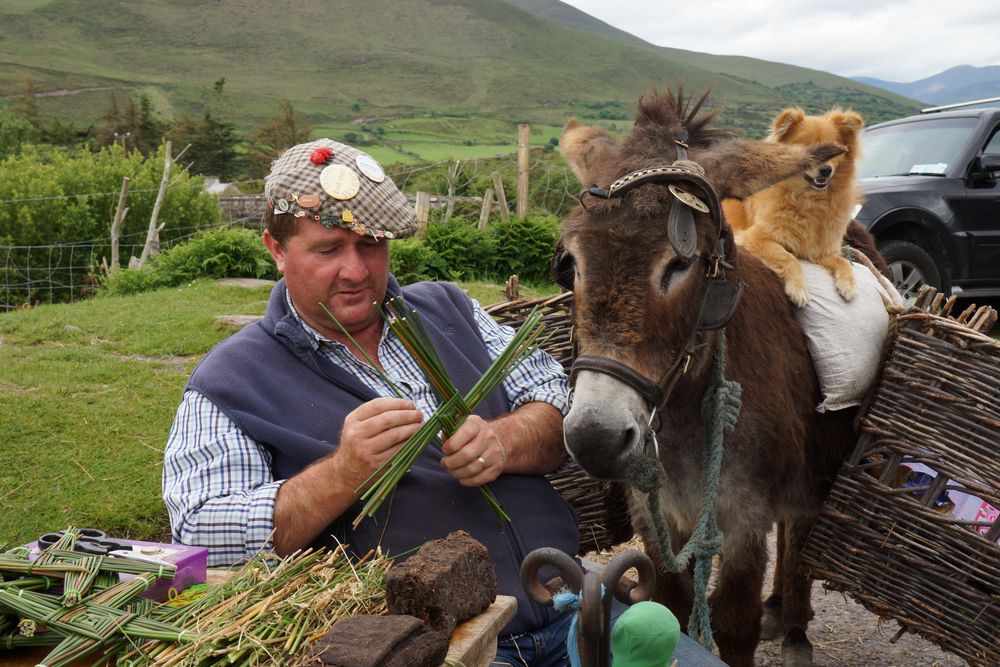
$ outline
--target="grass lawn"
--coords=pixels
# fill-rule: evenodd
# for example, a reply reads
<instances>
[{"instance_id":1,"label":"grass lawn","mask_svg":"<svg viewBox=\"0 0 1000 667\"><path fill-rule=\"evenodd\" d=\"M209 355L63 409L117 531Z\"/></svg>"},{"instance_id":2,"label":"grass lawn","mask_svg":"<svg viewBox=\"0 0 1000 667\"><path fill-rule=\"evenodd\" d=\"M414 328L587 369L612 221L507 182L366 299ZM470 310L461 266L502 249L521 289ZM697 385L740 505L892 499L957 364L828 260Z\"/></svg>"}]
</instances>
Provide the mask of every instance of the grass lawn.
<instances>
[{"instance_id":1,"label":"grass lawn","mask_svg":"<svg viewBox=\"0 0 1000 667\"><path fill-rule=\"evenodd\" d=\"M0 504L5 514L0 526L0 544L18 544L35 539L41 533L71 526L100 528L113 535L141 539L165 539L170 533L160 495L162 450L188 375L204 353L234 330L214 322L217 315L262 314L270 290L266 287L249 289L200 280L187 286L127 297L104 298L0 314ZM483 305L505 300L501 285L482 282L462 284ZM557 291L555 286L521 289L525 299Z\"/></svg>"}]
</instances>

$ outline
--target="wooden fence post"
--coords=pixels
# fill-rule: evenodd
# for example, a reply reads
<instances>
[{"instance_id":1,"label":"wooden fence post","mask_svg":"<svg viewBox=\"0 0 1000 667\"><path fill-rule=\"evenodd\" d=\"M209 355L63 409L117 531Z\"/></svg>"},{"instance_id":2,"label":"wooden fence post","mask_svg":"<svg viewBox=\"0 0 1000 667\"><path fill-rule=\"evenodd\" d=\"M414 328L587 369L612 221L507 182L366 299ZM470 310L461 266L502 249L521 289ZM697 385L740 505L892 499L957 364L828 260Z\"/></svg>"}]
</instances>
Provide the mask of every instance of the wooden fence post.
<instances>
[{"instance_id":1,"label":"wooden fence post","mask_svg":"<svg viewBox=\"0 0 1000 667\"><path fill-rule=\"evenodd\" d=\"M492 172L492 179L494 187L498 206L501 218L505 222L509 221L510 213L506 198L502 179L499 170Z\"/></svg>"},{"instance_id":2,"label":"wooden fence post","mask_svg":"<svg viewBox=\"0 0 1000 667\"><path fill-rule=\"evenodd\" d=\"M461 167L460 161L456 161L447 169L448 198L444 215L444 222L449 221L453 214L454 204L455 186Z\"/></svg>"},{"instance_id":3,"label":"wooden fence post","mask_svg":"<svg viewBox=\"0 0 1000 667\"><path fill-rule=\"evenodd\" d=\"M494 193L492 188L488 188L484 191L482 205L478 226L478 230L483 231L487 226Z\"/></svg>"},{"instance_id":4,"label":"wooden fence post","mask_svg":"<svg viewBox=\"0 0 1000 667\"><path fill-rule=\"evenodd\" d=\"M165 163L160 185L151 216L145 244L137 264L137 268L142 268L154 250L152 246L157 245L155 252L158 253L158 234L162 227L157 228L157 220L169 181L172 159L172 142L167 140L165 146Z\"/></svg>"},{"instance_id":5,"label":"wooden fence post","mask_svg":"<svg viewBox=\"0 0 1000 667\"><path fill-rule=\"evenodd\" d=\"M518 129L517 178L517 188L516 213L518 217L524 217L528 209L528 198L530 155L530 126L526 124L519 124Z\"/></svg>"},{"instance_id":6,"label":"wooden fence post","mask_svg":"<svg viewBox=\"0 0 1000 667\"><path fill-rule=\"evenodd\" d=\"M111 263L108 269L108 273L115 273L119 268L119 243L121 231L128 208L124 206L130 185L130 179L126 175L123 179L119 198L111 227Z\"/></svg>"},{"instance_id":7,"label":"wooden fence post","mask_svg":"<svg viewBox=\"0 0 1000 667\"><path fill-rule=\"evenodd\" d=\"M429 219L430 203L430 197L428 192L417 191L416 198L415 208L418 226L418 235L423 236L426 232Z\"/></svg>"}]
</instances>

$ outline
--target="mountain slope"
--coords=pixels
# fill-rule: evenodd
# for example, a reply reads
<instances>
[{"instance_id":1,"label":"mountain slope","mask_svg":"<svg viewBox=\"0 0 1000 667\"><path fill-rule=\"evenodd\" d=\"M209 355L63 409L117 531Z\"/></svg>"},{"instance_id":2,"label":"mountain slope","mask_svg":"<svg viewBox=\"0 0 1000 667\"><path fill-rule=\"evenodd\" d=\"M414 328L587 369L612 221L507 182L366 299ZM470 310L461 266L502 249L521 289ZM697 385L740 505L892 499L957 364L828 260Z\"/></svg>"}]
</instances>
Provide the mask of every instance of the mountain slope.
<instances>
[{"instance_id":1,"label":"mountain slope","mask_svg":"<svg viewBox=\"0 0 1000 667\"><path fill-rule=\"evenodd\" d=\"M894 82L858 76L855 80L912 98L932 104L942 105L987 98L1000 97L1000 66L975 67L968 65L954 67L929 77L908 83Z\"/></svg>"},{"instance_id":2,"label":"mountain slope","mask_svg":"<svg viewBox=\"0 0 1000 667\"><path fill-rule=\"evenodd\" d=\"M873 96L866 87L829 75L750 60L745 67L758 73L754 81L735 66L731 75L715 56L654 47L553 0L512 3L495 0L343 0L333 4L319 0L13 0L0 6L0 88L7 97L18 92L26 75L36 79L45 107L67 119L93 123L108 107L109 90L145 91L165 116L199 112L213 82L224 77L228 115L247 125L274 113L278 101L285 97L318 125L342 126L359 117L372 120L418 116L429 112L557 124L573 113L596 118L628 118L637 95L668 82L682 81L691 93L712 87L714 102L725 110L724 119L734 127L762 131L773 114L784 105L827 106L827 97L861 96L850 104L865 113L892 117L911 112L912 103L884 92ZM551 10L553 20L527 10Z\"/></svg>"},{"instance_id":3,"label":"mountain slope","mask_svg":"<svg viewBox=\"0 0 1000 667\"><path fill-rule=\"evenodd\" d=\"M850 90L855 92L883 97L887 90L896 94L887 96L893 102L911 108L914 101L891 89L808 68L740 56L710 54L654 45L591 16L572 6L557 0L505 0L509 3L564 26L612 38L622 42L645 47L673 60L680 60L704 70L780 90L782 86L810 83L818 87L834 90Z\"/></svg>"}]
</instances>

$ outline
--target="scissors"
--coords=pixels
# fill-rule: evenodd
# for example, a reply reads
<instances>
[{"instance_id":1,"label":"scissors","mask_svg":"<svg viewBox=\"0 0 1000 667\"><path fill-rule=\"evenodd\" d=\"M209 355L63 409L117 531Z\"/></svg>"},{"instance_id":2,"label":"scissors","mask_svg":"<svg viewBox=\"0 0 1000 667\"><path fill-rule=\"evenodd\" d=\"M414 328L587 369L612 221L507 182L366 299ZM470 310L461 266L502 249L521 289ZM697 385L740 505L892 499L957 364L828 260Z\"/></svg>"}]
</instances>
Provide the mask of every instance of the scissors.
<instances>
[{"instance_id":1,"label":"scissors","mask_svg":"<svg viewBox=\"0 0 1000 667\"><path fill-rule=\"evenodd\" d=\"M610 628L612 595L625 605L651 599L655 584L655 568L651 560L639 550L628 550L617 555L604 568L602 573L586 571L570 556L554 548L541 548L530 553L523 562L520 572L522 586L532 600L543 606L553 606L553 594L539 582L538 572L542 567L550 566L558 570L565 585L573 592L580 596L578 645L581 662L585 667L608 667L610 663ZM638 582L623 575L633 567L638 573ZM602 586L608 594L602 596Z\"/></svg>"},{"instance_id":2,"label":"scissors","mask_svg":"<svg viewBox=\"0 0 1000 667\"><path fill-rule=\"evenodd\" d=\"M72 550L79 552L93 555L110 556L120 556L125 552L132 553L132 548L130 544L110 538L102 531L92 528L77 529L77 537ZM46 549L55 545L64 535L67 531L60 531L47 533L39 537L37 541L39 548Z\"/></svg>"},{"instance_id":3,"label":"scissors","mask_svg":"<svg viewBox=\"0 0 1000 667\"><path fill-rule=\"evenodd\" d=\"M102 531L92 528L77 529L78 535L72 550L82 553L142 562L169 567L175 567L175 563L136 551L129 543L110 538ZM53 546L62 538L66 531L58 531L40 536L37 541L39 548L43 550Z\"/></svg>"}]
</instances>

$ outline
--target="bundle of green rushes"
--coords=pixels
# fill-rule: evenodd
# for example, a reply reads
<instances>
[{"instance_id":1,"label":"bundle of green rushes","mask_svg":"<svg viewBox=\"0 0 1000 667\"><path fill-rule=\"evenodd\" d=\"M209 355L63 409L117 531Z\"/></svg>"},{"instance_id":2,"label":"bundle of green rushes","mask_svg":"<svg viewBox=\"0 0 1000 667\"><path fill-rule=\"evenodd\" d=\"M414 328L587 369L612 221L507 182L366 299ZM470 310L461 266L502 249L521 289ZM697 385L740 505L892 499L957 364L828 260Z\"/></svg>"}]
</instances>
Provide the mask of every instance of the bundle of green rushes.
<instances>
[{"instance_id":1,"label":"bundle of green rushes","mask_svg":"<svg viewBox=\"0 0 1000 667\"><path fill-rule=\"evenodd\" d=\"M342 547L335 550L303 551L281 560L259 555L227 582L209 587L186 605L182 599L160 605L153 613L154 618L189 630L197 638L187 643L147 642L118 656L116 664L122 666L154 665L158 667L225 665L251 666L269 664L291 665L309 663L309 646L327 632L341 618L363 614L377 615L386 613L384 575L392 561L374 552L360 561L351 562Z\"/></svg>"},{"instance_id":2,"label":"bundle of green rushes","mask_svg":"<svg viewBox=\"0 0 1000 667\"><path fill-rule=\"evenodd\" d=\"M387 301L384 308L377 303L373 305L419 367L441 402L437 410L401 448L396 454L373 473L362 486L363 509L353 523L354 529L367 517L372 517L391 494L407 471L432 442L436 441L439 433L451 436L482 401L497 387L526 359L538 349L538 339L543 330L542 315L536 308L529 313L511 341L489 367L480 379L464 397L459 393L435 349L417 312L407 306L401 295ZM319 304L341 331L396 395L402 397L402 392L382 370L379 365L355 340L324 304ZM510 521L488 484L477 487L501 521Z\"/></svg>"},{"instance_id":3,"label":"bundle of green rushes","mask_svg":"<svg viewBox=\"0 0 1000 667\"><path fill-rule=\"evenodd\" d=\"M82 554L72 550L79 532L68 528L56 544L42 551L35 561L28 560L30 552L23 546L0 553L0 647L9 648L32 646L54 647L41 664L50 667L65 665L92 654L113 652L128 644L145 639L179 641L193 638L193 633L145 616L152 607L151 601L137 599L138 595L150 587L158 577L172 577L175 569L146 563ZM136 574L133 579L119 583L118 571ZM44 592L56 586L63 588L59 596Z\"/></svg>"}]
</instances>

